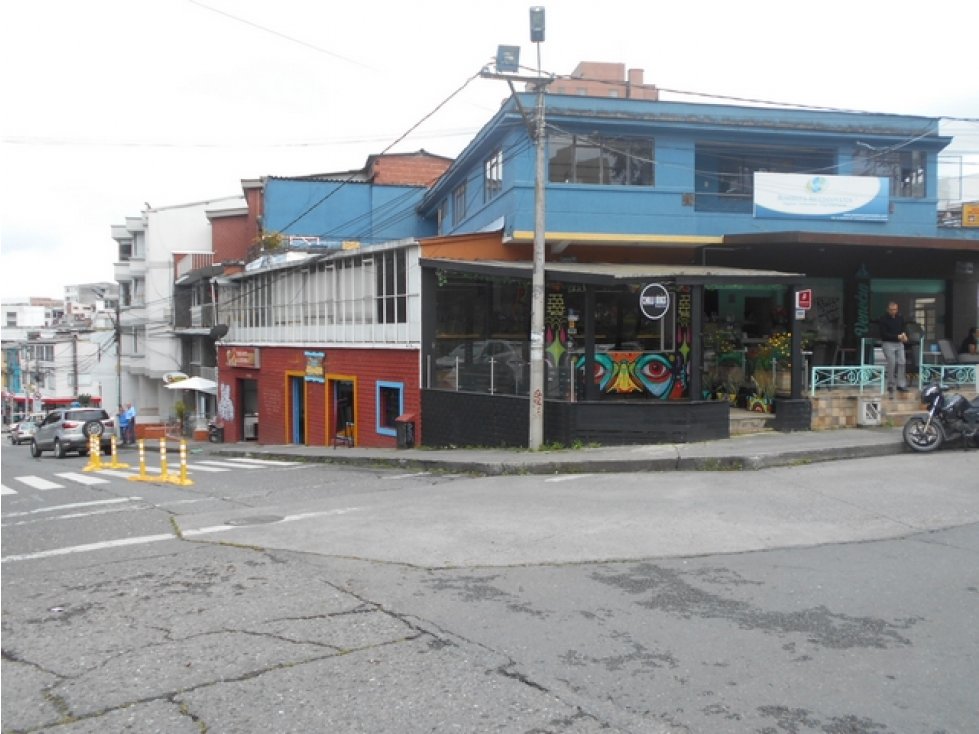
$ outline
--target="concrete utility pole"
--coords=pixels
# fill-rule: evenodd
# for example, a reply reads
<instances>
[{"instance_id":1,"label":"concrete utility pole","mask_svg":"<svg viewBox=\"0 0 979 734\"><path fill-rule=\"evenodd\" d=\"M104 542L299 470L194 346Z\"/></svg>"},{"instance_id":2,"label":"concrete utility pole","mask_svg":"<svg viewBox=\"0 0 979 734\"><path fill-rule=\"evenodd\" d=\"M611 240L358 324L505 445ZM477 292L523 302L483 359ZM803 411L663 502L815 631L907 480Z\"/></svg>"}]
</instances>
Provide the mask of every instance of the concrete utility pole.
<instances>
[{"instance_id":1,"label":"concrete utility pole","mask_svg":"<svg viewBox=\"0 0 979 734\"><path fill-rule=\"evenodd\" d=\"M78 337L77 332L72 334L72 370L73 384L72 382L73 393L76 398L79 394L79 378L78 355Z\"/></svg>"},{"instance_id":2,"label":"concrete utility pole","mask_svg":"<svg viewBox=\"0 0 979 734\"><path fill-rule=\"evenodd\" d=\"M545 173L545 126L544 85L538 83L535 139L536 151L535 176L535 218L533 259L529 386L531 403L530 407L528 448L532 450L538 450L543 443L544 411L544 322L545 300ZM538 75L540 65L538 43Z\"/></svg>"},{"instance_id":3,"label":"concrete utility pole","mask_svg":"<svg viewBox=\"0 0 979 734\"><path fill-rule=\"evenodd\" d=\"M545 12L543 6L530 7L530 27L531 41L536 43L537 57L537 105L535 137L536 154L535 173L535 219L533 261L531 330L530 337L530 373L529 378L530 400L529 431L528 446L530 450L537 450L543 445L545 382L544 359L545 264L545 104L544 99L545 85L541 79L541 44L544 40L545 28Z\"/></svg>"},{"instance_id":4,"label":"concrete utility pole","mask_svg":"<svg viewBox=\"0 0 979 734\"><path fill-rule=\"evenodd\" d=\"M495 74L485 70L479 74L484 78L502 79L508 82L518 108L528 126L528 132L535 142L535 205L530 340L529 389L529 425L528 448L538 450L543 443L545 382L544 361L545 267L545 195L546 161L545 108L544 93L548 84L555 80L551 77L543 77L541 71L540 44L544 39L544 8L539 6L530 7L530 21L531 41L537 44L537 76L523 76L513 73L519 71L519 47L502 45L498 48ZM522 81L534 86L537 95L536 114L532 127L513 85L513 81Z\"/></svg>"},{"instance_id":5,"label":"concrete utility pole","mask_svg":"<svg viewBox=\"0 0 979 734\"><path fill-rule=\"evenodd\" d=\"M122 352L121 305L121 291L116 295L115 308L115 316L114 325L116 348L116 370L117 406L122 406L122 400L121 378L122 370Z\"/></svg>"},{"instance_id":6,"label":"concrete utility pole","mask_svg":"<svg viewBox=\"0 0 979 734\"><path fill-rule=\"evenodd\" d=\"M117 292L115 300L115 315L113 320L114 334L114 338L116 350L116 406L122 406L122 390L121 386L122 364L122 339L121 316L121 287ZM109 292L103 289L95 289L96 294L104 301L109 294Z\"/></svg>"}]
</instances>

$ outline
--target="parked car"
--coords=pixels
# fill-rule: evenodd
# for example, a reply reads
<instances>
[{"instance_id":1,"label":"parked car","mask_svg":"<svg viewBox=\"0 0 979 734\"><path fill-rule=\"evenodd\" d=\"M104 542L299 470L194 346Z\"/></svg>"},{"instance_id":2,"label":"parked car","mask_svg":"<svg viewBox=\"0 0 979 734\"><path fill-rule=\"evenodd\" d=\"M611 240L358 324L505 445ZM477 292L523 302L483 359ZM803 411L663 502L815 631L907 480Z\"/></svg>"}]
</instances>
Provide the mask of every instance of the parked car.
<instances>
[{"instance_id":1,"label":"parked car","mask_svg":"<svg viewBox=\"0 0 979 734\"><path fill-rule=\"evenodd\" d=\"M512 392L515 387L523 382L522 375L526 363L523 357L521 343L513 341L493 339L473 341L469 347L471 351L471 363L465 360L467 345L463 344L458 345L447 354L436 359L436 366L442 374L440 378L446 386L456 383L455 371L457 364L460 372L458 383L461 388L483 392L489 390L491 381L495 391ZM492 379L490 375L492 362Z\"/></svg>"},{"instance_id":2,"label":"parked car","mask_svg":"<svg viewBox=\"0 0 979 734\"><path fill-rule=\"evenodd\" d=\"M11 443L15 445L19 445L23 443L29 443L33 436L38 426L40 420L35 418L29 418L12 425L8 433L8 437Z\"/></svg>"},{"instance_id":3,"label":"parked car","mask_svg":"<svg viewBox=\"0 0 979 734\"><path fill-rule=\"evenodd\" d=\"M471 342L472 364L478 364L483 363L488 364L491 359L500 364L522 360L522 349L520 343L511 341L491 339L487 341L482 340ZM444 368L454 368L457 362L465 363L467 344L460 344L451 351L435 361L438 366Z\"/></svg>"},{"instance_id":4,"label":"parked car","mask_svg":"<svg viewBox=\"0 0 979 734\"><path fill-rule=\"evenodd\" d=\"M63 458L69 452L76 451L82 454L88 454L90 437L97 436L102 451L107 454L111 452L111 437L114 431L114 423L105 410L97 408L68 408L50 411L38 427L31 440L31 453L35 458L40 457L43 451L51 450L57 458Z\"/></svg>"}]
</instances>

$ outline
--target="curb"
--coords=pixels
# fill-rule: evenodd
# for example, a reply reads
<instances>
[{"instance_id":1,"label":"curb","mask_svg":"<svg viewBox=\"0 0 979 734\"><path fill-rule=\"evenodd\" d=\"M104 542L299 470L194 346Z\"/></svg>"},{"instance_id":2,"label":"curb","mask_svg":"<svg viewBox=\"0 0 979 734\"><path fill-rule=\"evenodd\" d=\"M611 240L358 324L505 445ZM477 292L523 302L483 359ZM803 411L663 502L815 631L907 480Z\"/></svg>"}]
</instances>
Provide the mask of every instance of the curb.
<instances>
[{"instance_id":1,"label":"curb","mask_svg":"<svg viewBox=\"0 0 979 734\"><path fill-rule=\"evenodd\" d=\"M246 449L220 449L212 451L214 455L244 458L260 458L316 464L328 464L461 473L488 476L615 473L681 471L750 471L812 463L893 455L906 452L903 443L884 444L789 451L765 454L744 454L734 453L711 456L682 456L636 459L605 459L599 458L518 462L469 459L426 458L415 456L396 457L340 454L301 454L273 450L261 451Z\"/></svg>"}]
</instances>

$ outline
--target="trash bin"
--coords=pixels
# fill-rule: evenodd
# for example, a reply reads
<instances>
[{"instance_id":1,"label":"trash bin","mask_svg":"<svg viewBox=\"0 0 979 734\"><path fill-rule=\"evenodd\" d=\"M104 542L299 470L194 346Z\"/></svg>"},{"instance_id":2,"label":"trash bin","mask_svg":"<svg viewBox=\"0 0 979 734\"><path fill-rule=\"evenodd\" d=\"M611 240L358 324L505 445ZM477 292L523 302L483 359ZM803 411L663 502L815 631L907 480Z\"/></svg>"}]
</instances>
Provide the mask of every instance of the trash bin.
<instances>
[{"instance_id":1,"label":"trash bin","mask_svg":"<svg viewBox=\"0 0 979 734\"><path fill-rule=\"evenodd\" d=\"M395 419L397 442L397 448L402 449L413 448L415 443L415 415L412 413L407 413L399 416Z\"/></svg>"}]
</instances>

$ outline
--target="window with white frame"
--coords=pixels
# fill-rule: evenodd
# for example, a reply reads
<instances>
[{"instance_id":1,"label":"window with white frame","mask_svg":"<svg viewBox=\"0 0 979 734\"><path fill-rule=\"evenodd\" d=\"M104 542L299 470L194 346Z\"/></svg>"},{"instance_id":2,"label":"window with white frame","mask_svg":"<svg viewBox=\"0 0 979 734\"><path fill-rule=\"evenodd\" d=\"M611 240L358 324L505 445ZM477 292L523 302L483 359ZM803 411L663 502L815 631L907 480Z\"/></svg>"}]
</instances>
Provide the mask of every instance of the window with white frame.
<instances>
[{"instance_id":1,"label":"window with white frame","mask_svg":"<svg viewBox=\"0 0 979 734\"><path fill-rule=\"evenodd\" d=\"M378 323L407 323L407 271L405 250L400 249L379 253L374 256L374 265L376 281L376 289L377 319Z\"/></svg>"},{"instance_id":2,"label":"window with white frame","mask_svg":"<svg viewBox=\"0 0 979 734\"><path fill-rule=\"evenodd\" d=\"M502 150L497 150L493 155L484 162L484 201L487 202L495 198L502 192L503 178L502 167L503 163Z\"/></svg>"},{"instance_id":3,"label":"window with white frame","mask_svg":"<svg viewBox=\"0 0 979 734\"><path fill-rule=\"evenodd\" d=\"M41 362L54 362L55 358L54 353L54 346L50 344L36 344L31 346L31 357L34 361Z\"/></svg>"}]
</instances>

